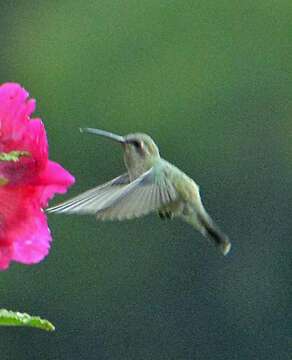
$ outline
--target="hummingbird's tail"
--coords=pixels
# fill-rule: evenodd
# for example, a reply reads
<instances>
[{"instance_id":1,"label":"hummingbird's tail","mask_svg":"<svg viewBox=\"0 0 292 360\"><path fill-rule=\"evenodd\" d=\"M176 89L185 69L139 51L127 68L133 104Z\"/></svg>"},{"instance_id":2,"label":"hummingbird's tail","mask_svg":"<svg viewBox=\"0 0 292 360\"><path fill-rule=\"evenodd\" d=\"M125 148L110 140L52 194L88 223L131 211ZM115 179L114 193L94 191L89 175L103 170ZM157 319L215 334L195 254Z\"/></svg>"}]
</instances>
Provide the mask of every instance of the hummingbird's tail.
<instances>
[{"instance_id":1,"label":"hummingbird's tail","mask_svg":"<svg viewBox=\"0 0 292 360\"><path fill-rule=\"evenodd\" d=\"M198 220L202 227L201 231L204 235L212 240L222 253L223 255L227 255L231 248L231 244L229 239L219 228L210 217L207 213L202 213L204 214L197 214L197 216Z\"/></svg>"}]
</instances>

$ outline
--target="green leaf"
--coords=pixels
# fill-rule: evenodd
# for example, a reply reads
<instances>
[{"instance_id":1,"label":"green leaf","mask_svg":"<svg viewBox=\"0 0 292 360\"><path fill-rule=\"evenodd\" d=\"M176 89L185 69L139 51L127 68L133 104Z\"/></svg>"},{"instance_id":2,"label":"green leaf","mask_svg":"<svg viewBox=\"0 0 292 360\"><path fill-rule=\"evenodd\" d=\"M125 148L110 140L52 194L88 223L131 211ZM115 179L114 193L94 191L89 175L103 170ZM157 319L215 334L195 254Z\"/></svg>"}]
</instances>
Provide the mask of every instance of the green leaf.
<instances>
[{"instance_id":1,"label":"green leaf","mask_svg":"<svg viewBox=\"0 0 292 360\"><path fill-rule=\"evenodd\" d=\"M0 152L0 161L11 161L15 162L19 161L21 157L26 156L30 156L30 153L27 151L12 151L8 153L2 152Z\"/></svg>"},{"instance_id":2,"label":"green leaf","mask_svg":"<svg viewBox=\"0 0 292 360\"><path fill-rule=\"evenodd\" d=\"M54 331L55 329L54 325L47 320L41 318L36 316L31 316L25 313L21 313L17 312L9 311L5 309L0 309L0 326L25 326L37 328L48 331Z\"/></svg>"}]
</instances>

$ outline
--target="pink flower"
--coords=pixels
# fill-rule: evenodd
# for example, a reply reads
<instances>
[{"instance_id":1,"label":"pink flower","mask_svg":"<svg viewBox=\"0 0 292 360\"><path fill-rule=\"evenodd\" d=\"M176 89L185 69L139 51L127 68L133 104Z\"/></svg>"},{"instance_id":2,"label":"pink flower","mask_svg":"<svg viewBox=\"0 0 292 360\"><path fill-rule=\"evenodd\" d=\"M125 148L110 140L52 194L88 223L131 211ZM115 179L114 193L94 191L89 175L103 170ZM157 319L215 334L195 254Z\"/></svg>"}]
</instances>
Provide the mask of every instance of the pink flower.
<instances>
[{"instance_id":1,"label":"pink flower","mask_svg":"<svg viewBox=\"0 0 292 360\"><path fill-rule=\"evenodd\" d=\"M39 262L48 254L52 238L47 223L46 215L43 210L55 193L65 193L74 182L74 177L58 164L48 159L48 144L44 125L40 119L29 119L35 108L35 99L28 99L29 94L19 84L11 83L5 83L0 88L0 154L16 151L22 152L17 161L0 161L0 269L7 269L11 261L16 261L21 263L30 264Z\"/></svg>"}]
</instances>

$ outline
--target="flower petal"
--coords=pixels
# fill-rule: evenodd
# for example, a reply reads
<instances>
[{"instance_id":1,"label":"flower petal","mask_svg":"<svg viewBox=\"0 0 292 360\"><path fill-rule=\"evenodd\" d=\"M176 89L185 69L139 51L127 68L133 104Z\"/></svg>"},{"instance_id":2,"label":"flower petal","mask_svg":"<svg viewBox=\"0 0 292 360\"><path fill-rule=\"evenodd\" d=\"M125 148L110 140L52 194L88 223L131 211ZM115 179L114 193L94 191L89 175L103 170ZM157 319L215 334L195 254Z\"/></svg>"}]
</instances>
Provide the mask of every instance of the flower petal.
<instances>
[{"instance_id":1,"label":"flower petal","mask_svg":"<svg viewBox=\"0 0 292 360\"><path fill-rule=\"evenodd\" d=\"M38 182L41 186L40 193L40 202L42 207L46 207L49 200L57 193L62 194L66 192L68 188L75 182L75 178L66 170L62 166L55 162L49 160L45 169L39 175Z\"/></svg>"},{"instance_id":2,"label":"flower petal","mask_svg":"<svg viewBox=\"0 0 292 360\"><path fill-rule=\"evenodd\" d=\"M6 270L9 266L11 260L12 254L12 246L6 245L8 246L0 246L0 270Z\"/></svg>"},{"instance_id":3,"label":"flower petal","mask_svg":"<svg viewBox=\"0 0 292 360\"><path fill-rule=\"evenodd\" d=\"M46 216L40 206L38 192L36 188L31 186L23 187L5 186L0 189L0 269L6 269L11 259L22 263L31 264L41 261L48 253L51 240L51 235L47 223Z\"/></svg>"},{"instance_id":4,"label":"flower petal","mask_svg":"<svg viewBox=\"0 0 292 360\"><path fill-rule=\"evenodd\" d=\"M36 263L40 261L48 254L50 246L51 240L52 240L49 228L48 228L46 216L42 210L43 209L27 209L26 221L21 223L19 227L10 233L10 235L13 241L13 251L12 260L27 264L31 264Z\"/></svg>"},{"instance_id":5,"label":"flower petal","mask_svg":"<svg viewBox=\"0 0 292 360\"><path fill-rule=\"evenodd\" d=\"M6 147L15 142L20 142L25 133L26 127L29 121L29 116L35 108L35 104L34 100L27 101L28 96L28 92L23 89L19 84L11 83L6 83L0 87L0 150L4 152Z\"/></svg>"}]
</instances>

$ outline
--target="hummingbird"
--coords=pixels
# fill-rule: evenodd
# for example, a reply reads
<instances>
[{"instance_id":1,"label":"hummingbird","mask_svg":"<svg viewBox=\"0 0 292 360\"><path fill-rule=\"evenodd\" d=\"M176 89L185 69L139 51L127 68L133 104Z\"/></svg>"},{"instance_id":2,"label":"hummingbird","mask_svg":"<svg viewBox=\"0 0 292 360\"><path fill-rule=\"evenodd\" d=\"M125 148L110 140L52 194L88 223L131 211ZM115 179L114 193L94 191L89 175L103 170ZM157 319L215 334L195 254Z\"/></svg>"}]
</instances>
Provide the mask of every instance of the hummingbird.
<instances>
[{"instance_id":1,"label":"hummingbird","mask_svg":"<svg viewBox=\"0 0 292 360\"><path fill-rule=\"evenodd\" d=\"M228 238L219 228L211 218L205 209L200 197L199 186L188 176L178 168L161 157L157 146L149 135L142 133L136 133L120 136L104 130L89 128L83 128L79 131L106 137L122 145L124 153L124 161L127 172L105 183L87 191L69 200L48 209L48 213L81 214L94 214L97 220L121 220L137 218L156 211L162 219L180 218L190 224L205 237L211 240L224 256L231 249L231 244Z\"/></svg>"}]
</instances>

